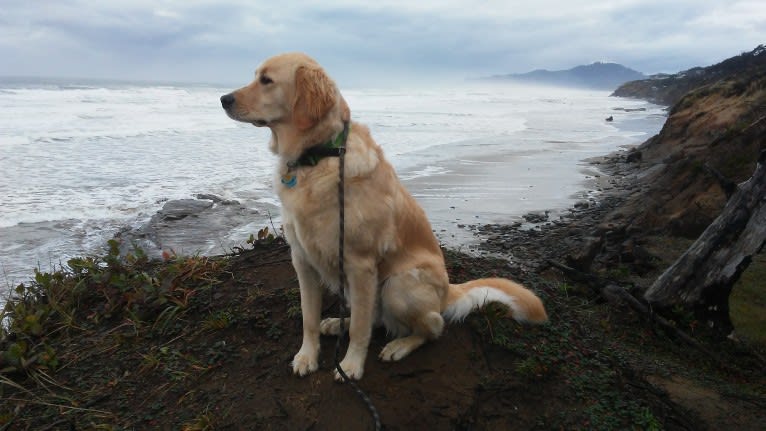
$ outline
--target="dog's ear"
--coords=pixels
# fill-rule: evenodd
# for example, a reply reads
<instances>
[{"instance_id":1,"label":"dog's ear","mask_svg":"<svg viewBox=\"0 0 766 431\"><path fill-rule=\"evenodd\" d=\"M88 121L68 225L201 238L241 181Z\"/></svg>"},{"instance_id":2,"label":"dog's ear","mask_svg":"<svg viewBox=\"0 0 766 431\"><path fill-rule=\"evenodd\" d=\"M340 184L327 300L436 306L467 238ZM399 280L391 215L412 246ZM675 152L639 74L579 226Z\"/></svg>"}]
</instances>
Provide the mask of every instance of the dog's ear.
<instances>
[{"instance_id":1,"label":"dog's ear","mask_svg":"<svg viewBox=\"0 0 766 431\"><path fill-rule=\"evenodd\" d=\"M335 102L335 87L331 80L321 69L311 67L301 66L296 70L295 87L296 91L295 100L293 107L293 118L296 125L300 130L306 130L312 127L322 118L326 115L333 106Z\"/></svg>"},{"instance_id":2,"label":"dog's ear","mask_svg":"<svg viewBox=\"0 0 766 431\"><path fill-rule=\"evenodd\" d=\"M341 95L340 99L341 107L341 119L346 122L351 120L350 119L350 109L347 103L343 97Z\"/></svg>"}]
</instances>

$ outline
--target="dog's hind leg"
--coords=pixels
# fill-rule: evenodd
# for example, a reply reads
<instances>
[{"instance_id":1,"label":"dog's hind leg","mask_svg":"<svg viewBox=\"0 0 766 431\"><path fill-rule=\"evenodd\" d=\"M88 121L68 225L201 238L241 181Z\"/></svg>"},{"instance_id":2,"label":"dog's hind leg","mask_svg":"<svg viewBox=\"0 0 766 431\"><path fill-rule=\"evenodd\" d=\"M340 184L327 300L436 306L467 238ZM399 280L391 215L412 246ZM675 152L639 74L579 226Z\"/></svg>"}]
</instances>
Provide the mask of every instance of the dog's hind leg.
<instances>
[{"instance_id":1,"label":"dog's hind leg","mask_svg":"<svg viewBox=\"0 0 766 431\"><path fill-rule=\"evenodd\" d=\"M379 358L384 361L397 361L405 357L429 340L437 338L441 334L444 324L444 320L438 312L431 311L421 318L416 324L411 335L395 339L386 344L380 353Z\"/></svg>"},{"instance_id":2,"label":"dog's hind leg","mask_svg":"<svg viewBox=\"0 0 766 431\"><path fill-rule=\"evenodd\" d=\"M428 277L423 275L420 270L415 269L389 279L384 286L381 294L383 309L383 321L389 332L398 337L387 344L380 353L379 358L385 361L396 361L402 359L427 341L438 338L443 331L444 321L440 313L440 299L436 288L428 282L434 282Z\"/></svg>"}]
</instances>

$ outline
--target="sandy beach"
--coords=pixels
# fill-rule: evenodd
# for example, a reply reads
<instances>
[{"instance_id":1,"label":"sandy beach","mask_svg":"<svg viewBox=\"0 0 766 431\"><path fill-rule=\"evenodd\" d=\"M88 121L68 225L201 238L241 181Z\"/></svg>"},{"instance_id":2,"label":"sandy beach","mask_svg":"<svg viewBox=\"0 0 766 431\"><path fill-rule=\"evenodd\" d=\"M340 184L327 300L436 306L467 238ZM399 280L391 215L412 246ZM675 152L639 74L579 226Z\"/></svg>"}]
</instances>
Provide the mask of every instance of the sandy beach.
<instances>
[{"instance_id":1,"label":"sandy beach","mask_svg":"<svg viewBox=\"0 0 766 431\"><path fill-rule=\"evenodd\" d=\"M577 202L588 199L597 193L596 184L588 181L595 174L596 168L584 161L576 164L563 162L561 158L573 157L568 153L558 157L531 153L526 155L480 156L451 161L442 165L446 173L428 177L405 180L404 184L426 211L437 236L445 245L455 248L473 249L477 242L475 225L500 223L509 224L526 222L524 216L533 213L553 220Z\"/></svg>"}]
</instances>

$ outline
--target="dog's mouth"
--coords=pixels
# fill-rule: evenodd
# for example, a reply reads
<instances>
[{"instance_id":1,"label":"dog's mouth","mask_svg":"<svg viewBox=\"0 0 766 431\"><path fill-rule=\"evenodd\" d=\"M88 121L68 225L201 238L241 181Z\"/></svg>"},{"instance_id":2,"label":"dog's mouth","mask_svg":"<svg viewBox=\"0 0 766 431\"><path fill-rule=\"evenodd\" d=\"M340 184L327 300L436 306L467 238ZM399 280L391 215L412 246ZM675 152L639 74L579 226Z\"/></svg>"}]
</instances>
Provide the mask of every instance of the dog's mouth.
<instances>
[{"instance_id":1,"label":"dog's mouth","mask_svg":"<svg viewBox=\"0 0 766 431\"><path fill-rule=\"evenodd\" d=\"M250 123L257 127L263 127L269 125L269 121L265 119L249 119L240 115L236 112L233 112L229 110L226 110L227 115L233 120L243 122Z\"/></svg>"}]
</instances>

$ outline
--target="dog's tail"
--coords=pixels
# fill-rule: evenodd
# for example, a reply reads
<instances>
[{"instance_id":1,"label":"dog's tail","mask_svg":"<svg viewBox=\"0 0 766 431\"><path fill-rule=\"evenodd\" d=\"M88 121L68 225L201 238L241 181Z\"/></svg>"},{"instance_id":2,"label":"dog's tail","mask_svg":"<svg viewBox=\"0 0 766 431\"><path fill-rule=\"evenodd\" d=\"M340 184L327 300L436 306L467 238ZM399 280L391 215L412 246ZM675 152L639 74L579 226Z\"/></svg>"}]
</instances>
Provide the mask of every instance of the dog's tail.
<instances>
[{"instance_id":1,"label":"dog's tail","mask_svg":"<svg viewBox=\"0 0 766 431\"><path fill-rule=\"evenodd\" d=\"M470 281L462 284L450 284L447 306L441 315L450 322L461 321L471 312L482 307L490 302L499 302L506 305L509 310L508 314L518 322L535 323L545 323L548 318L542 302L533 292L514 282L501 278L487 278Z\"/></svg>"}]
</instances>

